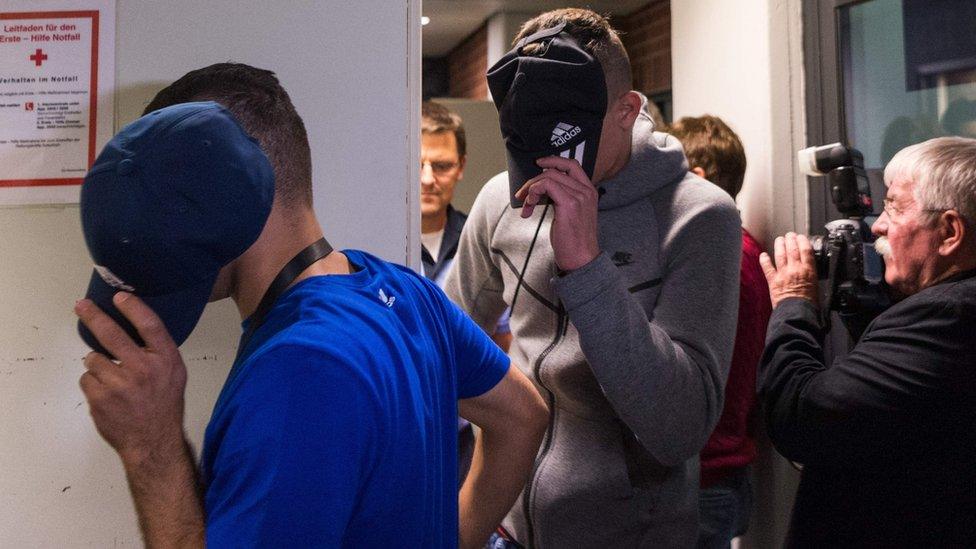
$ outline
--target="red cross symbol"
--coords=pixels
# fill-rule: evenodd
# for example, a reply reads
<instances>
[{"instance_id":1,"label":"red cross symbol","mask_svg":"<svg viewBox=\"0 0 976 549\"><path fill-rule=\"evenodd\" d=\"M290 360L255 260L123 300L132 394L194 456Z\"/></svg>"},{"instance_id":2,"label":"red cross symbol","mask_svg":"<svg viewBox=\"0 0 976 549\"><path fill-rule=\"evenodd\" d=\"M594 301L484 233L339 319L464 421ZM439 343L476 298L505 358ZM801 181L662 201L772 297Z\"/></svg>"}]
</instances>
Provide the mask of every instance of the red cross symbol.
<instances>
[{"instance_id":1,"label":"red cross symbol","mask_svg":"<svg viewBox=\"0 0 976 549\"><path fill-rule=\"evenodd\" d=\"M48 59L48 55L43 53L42 49L36 49L36 53L28 57L30 60L35 62L35 66L40 67L44 61Z\"/></svg>"}]
</instances>

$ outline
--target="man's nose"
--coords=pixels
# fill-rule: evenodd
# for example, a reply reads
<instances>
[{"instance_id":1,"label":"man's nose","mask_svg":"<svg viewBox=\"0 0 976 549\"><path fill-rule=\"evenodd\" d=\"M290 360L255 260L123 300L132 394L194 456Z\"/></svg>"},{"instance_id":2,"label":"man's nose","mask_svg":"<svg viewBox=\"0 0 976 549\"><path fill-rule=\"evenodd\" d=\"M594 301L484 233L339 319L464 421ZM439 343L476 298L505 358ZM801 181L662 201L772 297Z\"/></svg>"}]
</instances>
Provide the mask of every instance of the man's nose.
<instances>
[{"instance_id":1,"label":"man's nose","mask_svg":"<svg viewBox=\"0 0 976 549\"><path fill-rule=\"evenodd\" d=\"M421 164L421 183L424 185L432 185L436 182L433 174L433 170L429 162L425 162Z\"/></svg>"},{"instance_id":2,"label":"man's nose","mask_svg":"<svg viewBox=\"0 0 976 549\"><path fill-rule=\"evenodd\" d=\"M876 236L881 236L885 235L887 231L888 217L887 212L883 212L873 224L871 228L871 232Z\"/></svg>"}]
</instances>

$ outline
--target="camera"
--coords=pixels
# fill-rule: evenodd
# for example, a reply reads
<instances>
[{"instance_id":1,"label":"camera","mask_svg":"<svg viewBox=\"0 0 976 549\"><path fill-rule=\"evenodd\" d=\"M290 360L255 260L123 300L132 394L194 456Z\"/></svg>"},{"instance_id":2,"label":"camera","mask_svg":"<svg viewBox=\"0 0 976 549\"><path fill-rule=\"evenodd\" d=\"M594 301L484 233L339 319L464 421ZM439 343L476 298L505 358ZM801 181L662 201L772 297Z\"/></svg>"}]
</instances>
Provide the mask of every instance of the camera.
<instances>
[{"instance_id":1,"label":"camera","mask_svg":"<svg viewBox=\"0 0 976 549\"><path fill-rule=\"evenodd\" d=\"M809 238L813 249L818 277L822 280L828 279L831 272L836 272L839 280L854 280L858 279L864 268L863 240L861 236L861 228L856 221L848 219L841 219L829 222L825 227L827 231L827 235L814 235Z\"/></svg>"},{"instance_id":2,"label":"camera","mask_svg":"<svg viewBox=\"0 0 976 549\"><path fill-rule=\"evenodd\" d=\"M874 214L869 181L863 166L863 156L859 151L839 143L827 145L812 147L797 152L801 172L809 176L825 176L832 202L845 218L831 221L825 225L826 234L811 236L818 278L826 282L827 290L822 308L825 324L829 327L830 311L836 311L855 341L871 321L891 304L884 282L883 262L872 245L874 239L864 217Z\"/></svg>"}]
</instances>

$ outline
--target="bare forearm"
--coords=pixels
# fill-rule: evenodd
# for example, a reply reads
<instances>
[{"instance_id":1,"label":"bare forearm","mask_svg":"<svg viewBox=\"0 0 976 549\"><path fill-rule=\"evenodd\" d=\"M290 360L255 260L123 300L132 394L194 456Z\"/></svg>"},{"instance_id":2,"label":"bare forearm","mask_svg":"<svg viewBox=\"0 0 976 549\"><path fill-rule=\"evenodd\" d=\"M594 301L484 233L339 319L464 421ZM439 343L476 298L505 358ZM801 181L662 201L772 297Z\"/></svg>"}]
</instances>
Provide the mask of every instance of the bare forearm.
<instances>
[{"instance_id":1,"label":"bare forearm","mask_svg":"<svg viewBox=\"0 0 976 549\"><path fill-rule=\"evenodd\" d=\"M113 304L137 330L145 345L136 344L118 324L90 300L76 302L75 312L104 348L119 360L113 360L99 352L89 353L84 360L86 371L78 382L89 403L90 412L98 432L120 456L125 469L146 545L149 549L203 547L205 528L195 466L183 433L184 397L187 373L177 346L166 330L164 323L149 306L132 294L120 292L113 295Z\"/></svg>"},{"instance_id":2,"label":"bare forearm","mask_svg":"<svg viewBox=\"0 0 976 549\"><path fill-rule=\"evenodd\" d=\"M170 448L133 456L123 456L123 462L142 531L146 547L150 549L180 549L203 548L205 544L205 523L197 473L189 446L184 440Z\"/></svg>"},{"instance_id":3,"label":"bare forearm","mask_svg":"<svg viewBox=\"0 0 976 549\"><path fill-rule=\"evenodd\" d=\"M514 503L529 477L545 426L542 422L537 427L529 426L517 433L493 433L484 431L478 436L470 470L459 496L460 520L460 540L462 548L482 547L493 530L499 525Z\"/></svg>"}]
</instances>

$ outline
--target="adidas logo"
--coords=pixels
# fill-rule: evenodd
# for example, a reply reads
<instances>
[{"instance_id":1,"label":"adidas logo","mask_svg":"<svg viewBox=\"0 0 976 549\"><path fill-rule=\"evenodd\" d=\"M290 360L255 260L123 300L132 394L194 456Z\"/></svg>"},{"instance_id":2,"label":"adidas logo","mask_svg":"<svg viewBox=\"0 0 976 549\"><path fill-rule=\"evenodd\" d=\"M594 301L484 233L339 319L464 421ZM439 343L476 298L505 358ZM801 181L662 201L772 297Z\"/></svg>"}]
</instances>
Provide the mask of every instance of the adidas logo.
<instances>
[{"instance_id":1,"label":"adidas logo","mask_svg":"<svg viewBox=\"0 0 976 549\"><path fill-rule=\"evenodd\" d=\"M575 150L571 149L567 149L559 153L559 157L560 156L564 158L575 159L582 165L585 148L586 141L581 141L575 148Z\"/></svg>"},{"instance_id":2,"label":"adidas logo","mask_svg":"<svg viewBox=\"0 0 976 549\"><path fill-rule=\"evenodd\" d=\"M392 307L395 301L396 297L394 296L390 296L388 297L383 289L379 289L378 296L381 302L382 302L388 307Z\"/></svg>"},{"instance_id":3,"label":"adidas logo","mask_svg":"<svg viewBox=\"0 0 976 549\"><path fill-rule=\"evenodd\" d=\"M552 130L551 141L551 146L558 147L563 145L577 135L581 133L580 127L564 123L558 123L556 127Z\"/></svg>"}]
</instances>

